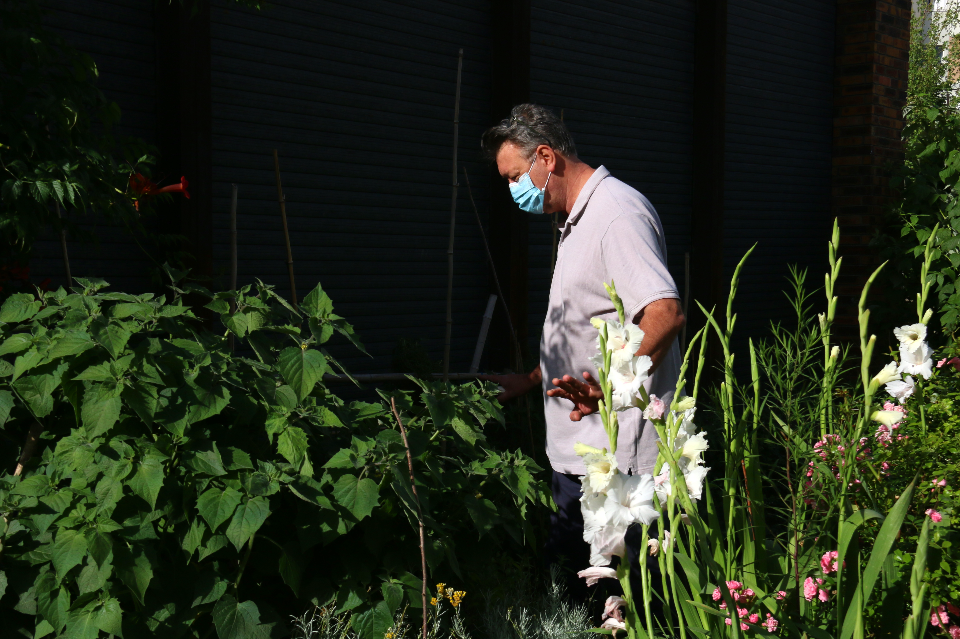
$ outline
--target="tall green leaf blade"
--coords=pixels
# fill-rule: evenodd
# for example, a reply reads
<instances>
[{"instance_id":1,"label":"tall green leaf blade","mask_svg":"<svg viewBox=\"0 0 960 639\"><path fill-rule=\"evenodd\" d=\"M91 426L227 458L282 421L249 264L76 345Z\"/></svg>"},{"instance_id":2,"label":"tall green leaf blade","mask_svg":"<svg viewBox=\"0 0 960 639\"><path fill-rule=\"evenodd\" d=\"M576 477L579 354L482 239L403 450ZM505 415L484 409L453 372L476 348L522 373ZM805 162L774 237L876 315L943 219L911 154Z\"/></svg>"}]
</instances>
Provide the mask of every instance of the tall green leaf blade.
<instances>
[{"instance_id":1,"label":"tall green leaf blade","mask_svg":"<svg viewBox=\"0 0 960 639\"><path fill-rule=\"evenodd\" d=\"M877 534L871 554L863 573L861 582L845 613L841 634L841 639L850 639L856 630L858 621L857 617L863 605L869 602L873 589L887 556L896 540L910 504L917 479L915 478L902 493L900 497L887 515Z\"/></svg>"}]
</instances>

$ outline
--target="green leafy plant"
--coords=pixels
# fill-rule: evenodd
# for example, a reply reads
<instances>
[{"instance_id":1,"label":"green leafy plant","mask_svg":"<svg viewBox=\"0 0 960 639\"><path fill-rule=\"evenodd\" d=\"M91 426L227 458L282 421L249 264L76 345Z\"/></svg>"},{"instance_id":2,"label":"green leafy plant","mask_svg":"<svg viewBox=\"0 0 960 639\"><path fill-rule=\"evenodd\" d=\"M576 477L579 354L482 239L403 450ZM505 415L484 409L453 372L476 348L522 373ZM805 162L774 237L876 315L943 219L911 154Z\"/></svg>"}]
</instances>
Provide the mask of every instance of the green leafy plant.
<instances>
[{"instance_id":1,"label":"green leafy plant","mask_svg":"<svg viewBox=\"0 0 960 639\"><path fill-rule=\"evenodd\" d=\"M534 542L526 517L531 507L550 503L545 485L533 477L539 468L523 454L487 447L484 427L501 419L492 384L455 386L420 382L420 392L395 393L408 433L409 450L386 403L345 403L327 389L322 376L340 365L322 346L336 333L363 348L349 323L334 313L332 302L319 286L294 307L263 284L215 294L183 282L184 274L169 268L171 298L108 292L104 281L78 279L74 290L10 296L0 308L0 430L5 470L0 483L0 628L28 636L95 637L99 635L244 638L284 636L285 620L314 604L351 614L351 626L361 638L383 636L402 608L421 606L421 554L417 530L420 511L428 532L424 552L431 574L463 575L475 582L496 571L489 558ZM182 301L187 293L210 301L197 314ZM420 510L416 506L407 465L408 449L414 466ZM239 351L232 352L226 335L233 333Z\"/></svg>"}]
</instances>

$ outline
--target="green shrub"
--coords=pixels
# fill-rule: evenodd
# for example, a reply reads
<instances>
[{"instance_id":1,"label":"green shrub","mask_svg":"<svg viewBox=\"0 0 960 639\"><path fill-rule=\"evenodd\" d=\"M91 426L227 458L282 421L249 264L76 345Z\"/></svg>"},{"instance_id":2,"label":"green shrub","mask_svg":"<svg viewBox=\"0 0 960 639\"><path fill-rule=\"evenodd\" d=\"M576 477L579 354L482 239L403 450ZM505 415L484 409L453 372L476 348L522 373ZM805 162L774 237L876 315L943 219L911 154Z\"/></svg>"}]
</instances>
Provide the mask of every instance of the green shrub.
<instances>
[{"instance_id":1,"label":"green shrub","mask_svg":"<svg viewBox=\"0 0 960 639\"><path fill-rule=\"evenodd\" d=\"M338 613L352 612L352 627L362 637L382 636L403 606L421 606L419 530L404 442L387 402L345 404L325 387L322 376L339 365L322 347L336 332L363 348L319 285L295 308L263 284L213 295L199 287L181 285L182 274L170 270L172 298L106 292L104 281L82 279L74 290L11 296L0 309L0 417L4 471L0 479L0 621L4 636L131 637L278 637L287 634L285 620L326 602ZM455 386L420 382L420 391L395 394L408 434L418 494L427 530L425 553L431 575L481 580L497 570L490 558L534 540L526 517L532 505L550 503L545 485L533 477L539 468L523 454L485 447L484 426L503 420L491 384ZM26 439L23 472L11 474L19 444ZM209 301L197 313L183 302L186 294ZM237 339L238 353L231 352L226 333ZM227 332L211 332L218 319Z\"/></svg>"}]
</instances>

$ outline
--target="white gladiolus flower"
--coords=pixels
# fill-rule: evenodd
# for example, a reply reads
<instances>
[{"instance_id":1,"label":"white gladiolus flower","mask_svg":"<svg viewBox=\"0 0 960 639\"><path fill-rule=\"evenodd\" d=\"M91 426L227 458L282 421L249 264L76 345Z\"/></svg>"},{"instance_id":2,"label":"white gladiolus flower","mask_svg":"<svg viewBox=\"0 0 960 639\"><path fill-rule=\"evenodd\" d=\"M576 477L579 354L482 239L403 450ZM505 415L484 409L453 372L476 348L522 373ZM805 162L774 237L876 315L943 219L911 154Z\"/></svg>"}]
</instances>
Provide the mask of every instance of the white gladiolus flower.
<instances>
[{"instance_id":1,"label":"white gladiolus flower","mask_svg":"<svg viewBox=\"0 0 960 639\"><path fill-rule=\"evenodd\" d=\"M933 351L924 341L915 350L911 350L912 345L907 345L901 344L900 350L901 362L898 372L910 375L922 375L925 379L929 379L932 375L933 361L932 359Z\"/></svg>"},{"instance_id":2,"label":"white gladiolus flower","mask_svg":"<svg viewBox=\"0 0 960 639\"><path fill-rule=\"evenodd\" d=\"M666 407L664 401L655 395L650 395L649 402L643 413L643 417L648 420L654 420L662 418Z\"/></svg>"},{"instance_id":3,"label":"white gladiolus flower","mask_svg":"<svg viewBox=\"0 0 960 639\"><path fill-rule=\"evenodd\" d=\"M706 475L710 469L702 465L697 465L690 468L684 475L688 491L691 499L696 501L702 499L702 492Z\"/></svg>"},{"instance_id":4,"label":"white gladiolus flower","mask_svg":"<svg viewBox=\"0 0 960 639\"><path fill-rule=\"evenodd\" d=\"M925 342L927 331L927 327L921 323L917 324L907 325L895 328L893 332L900 342L900 346L901 352L905 349L910 352L917 352Z\"/></svg>"},{"instance_id":5,"label":"white gladiolus flower","mask_svg":"<svg viewBox=\"0 0 960 639\"><path fill-rule=\"evenodd\" d=\"M872 413L871 418L873 420L881 423L889 427L894 425L903 420L905 416L903 412L897 411L880 410Z\"/></svg>"},{"instance_id":6,"label":"white gladiolus flower","mask_svg":"<svg viewBox=\"0 0 960 639\"><path fill-rule=\"evenodd\" d=\"M615 569L609 567L591 566L591 567L578 572L578 577L585 579L588 587L596 584L602 578L611 578L616 579L617 577Z\"/></svg>"},{"instance_id":7,"label":"white gladiolus flower","mask_svg":"<svg viewBox=\"0 0 960 639\"><path fill-rule=\"evenodd\" d=\"M902 404L915 392L915 383L913 377L907 376L905 380L895 380L885 384L886 391L899 402Z\"/></svg>"},{"instance_id":8,"label":"white gladiolus flower","mask_svg":"<svg viewBox=\"0 0 960 639\"><path fill-rule=\"evenodd\" d=\"M622 630L622 631L626 632L626 626L625 622L617 620L611 617L604 620L600 627L602 629L612 630L612 635L615 639L618 631Z\"/></svg>"},{"instance_id":9,"label":"white gladiolus flower","mask_svg":"<svg viewBox=\"0 0 960 639\"><path fill-rule=\"evenodd\" d=\"M607 525L600 529L594 537L590 545L590 565L595 566L606 566L610 564L614 556L622 557L626 556L625 537L628 525Z\"/></svg>"},{"instance_id":10,"label":"white gladiolus flower","mask_svg":"<svg viewBox=\"0 0 960 639\"><path fill-rule=\"evenodd\" d=\"M614 368L617 362L633 359L639 349L645 333L637 326L629 323L625 326L616 321L606 320L607 332L606 346L608 351L612 351L611 364ZM600 349L600 339L598 335L597 342L598 349Z\"/></svg>"},{"instance_id":11,"label":"white gladiolus flower","mask_svg":"<svg viewBox=\"0 0 960 639\"><path fill-rule=\"evenodd\" d=\"M899 380L901 375L898 371L898 365L896 361L892 361L885 366L873 379L879 385L884 385L892 381Z\"/></svg>"},{"instance_id":12,"label":"white gladiolus flower","mask_svg":"<svg viewBox=\"0 0 960 639\"><path fill-rule=\"evenodd\" d=\"M628 476L618 473L611 482L607 490L607 497L603 507L612 524L627 526L632 523L641 523L647 526L659 517L659 512L653 508L654 484L653 477L649 474Z\"/></svg>"},{"instance_id":13,"label":"white gladiolus flower","mask_svg":"<svg viewBox=\"0 0 960 639\"><path fill-rule=\"evenodd\" d=\"M708 449L708 444L705 437L705 433L701 432L693 436L688 438L682 445L680 461L687 460L687 464L698 464L702 463L701 454Z\"/></svg>"},{"instance_id":14,"label":"white gladiolus flower","mask_svg":"<svg viewBox=\"0 0 960 639\"><path fill-rule=\"evenodd\" d=\"M639 406L640 400L639 394L641 385L649 376L648 372L652 365L652 360L647 356L643 356L625 360L611 361L611 369L608 375L612 388L612 408L617 411L622 411L630 408Z\"/></svg>"},{"instance_id":15,"label":"white gladiolus flower","mask_svg":"<svg viewBox=\"0 0 960 639\"><path fill-rule=\"evenodd\" d=\"M603 451L604 452L588 453L583 456L583 460L586 467L586 474L587 484L584 488L588 486L591 491L605 494L612 479L617 472L617 462L614 454Z\"/></svg>"},{"instance_id":16,"label":"white gladiolus flower","mask_svg":"<svg viewBox=\"0 0 960 639\"><path fill-rule=\"evenodd\" d=\"M606 451L582 443L577 441L574 446L574 450L575 454L582 457L587 454L599 454Z\"/></svg>"}]
</instances>

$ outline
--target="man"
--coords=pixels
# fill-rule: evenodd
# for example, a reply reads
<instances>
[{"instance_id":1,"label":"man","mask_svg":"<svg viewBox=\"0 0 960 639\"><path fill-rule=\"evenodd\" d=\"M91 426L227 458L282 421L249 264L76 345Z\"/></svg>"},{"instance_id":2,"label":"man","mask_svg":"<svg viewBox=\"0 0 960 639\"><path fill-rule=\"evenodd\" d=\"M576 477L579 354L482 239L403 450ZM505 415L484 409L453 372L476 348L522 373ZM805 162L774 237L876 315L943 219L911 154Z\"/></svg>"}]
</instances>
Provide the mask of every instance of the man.
<instances>
[{"instance_id":1,"label":"man","mask_svg":"<svg viewBox=\"0 0 960 639\"><path fill-rule=\"evenodd\" d=\"M618 315L602 284L613 281L624 304L626 321L638 324L645 334L637 354L652 357L652 374L644 384L647 391L669 402L677 382L681 360L676 337L684 323L676 287L666 265L666 242L657 211L643 195L612 176L603 166L594 169L578 159L573 140L562 121L547 109L530 103L513 107L510 117L483 133L482 148L493 159L521 210L531 213L562 213L568 216L562 229L540 348L540 365L530 373L487 377L503 386L502 402L541 387L544 398L547 454L553 470L552 489L558 510L552 517L546 552L550 564L565 556L569 569L581 570L589 565L579 501L584 465L573 449L578 441L601 449L610 447L597 411L601 394L590 358L597 353L597 331L590 323L591 318L616 319ZM619 414L618 466L621 472L637 474L653 473L657 455L656 432L636 408ZM646 540L634 540L632 556L646 548Z\"/></svg>"}]
</instances>

